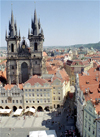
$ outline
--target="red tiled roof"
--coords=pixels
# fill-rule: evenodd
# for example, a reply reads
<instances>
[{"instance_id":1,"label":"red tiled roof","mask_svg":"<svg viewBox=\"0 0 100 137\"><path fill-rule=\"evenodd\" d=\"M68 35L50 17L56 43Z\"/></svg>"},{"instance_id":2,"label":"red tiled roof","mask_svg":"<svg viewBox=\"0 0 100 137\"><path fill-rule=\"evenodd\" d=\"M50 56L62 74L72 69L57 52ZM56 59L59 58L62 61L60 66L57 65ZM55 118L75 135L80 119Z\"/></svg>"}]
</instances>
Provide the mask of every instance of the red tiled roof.
<instances>
[{"instance_id":1,"label":"red tiled roof","mask_svg":"<svg viewBox=\"0 0 100 137\"><path fill-rule=\"evenodd\" d=\"M29 80L24 83L24 84L31 83L29 84L33 85L37 83L41 84L39 85L44 85L42 84L47 83L47 80L41 78L36 75L35 75L33 76L29 79Z\"/></svg>"}]
</instances>

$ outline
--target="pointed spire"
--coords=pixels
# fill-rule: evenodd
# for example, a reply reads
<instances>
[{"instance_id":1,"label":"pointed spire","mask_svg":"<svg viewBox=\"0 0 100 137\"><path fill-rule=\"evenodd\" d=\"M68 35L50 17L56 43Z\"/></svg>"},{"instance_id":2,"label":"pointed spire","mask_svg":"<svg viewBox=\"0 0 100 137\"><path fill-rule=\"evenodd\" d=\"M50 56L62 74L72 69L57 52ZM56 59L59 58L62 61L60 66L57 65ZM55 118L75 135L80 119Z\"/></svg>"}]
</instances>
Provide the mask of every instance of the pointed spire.
<instances>
[{"instance_id":1,"label":"pointed spire","mask_svg":"<svg viewBox=\"0 0 100 137\"><path fill-rule=\"evenodd\" d=\"M20 37L20 28L19 30L19 39Z\"/></svg>"},{"instance_id":2,"label":"pointed spire","mask_svg":"<svg viewBox=\"0 0 100 137\"><path fill-rule=\"evenodd\" d=\"M40 23L40 19L39 17L38 24L40 30L41 24Z\"/></svg>"},{"instance_id":3,"label":"pointed spire","mask_svg":"<svg viewBox=\"0 0 100 137\"><path fill-rule=\"evenodd\" d=\"M13 10L11 10L11 17L10 30L10 35L13 39L15 35L16 35L14 22Z\"/></svg>"},{"instance_id":4,"label":"pointed spire","mask_svg":"<svg viewBox=\"0 0 100 137\"><path fill-rule=\"evenodd\" d=\"M7 30L6 28L5 39L7 38Z\"/></svg>"},{"instance_id":5,"label":"pointed spire","mask_svg":"<svg viewBox=\"0 0 100 137\"><path fill-rule=\"evenodd\" d=\"M34 15L34 24L33 31L33 35L38 35L39 33L38 23L37 19L36 10L35 8Z\"/></svg>"},{"instance_id":6,"label":"pointed spire","mask_svg":"<svg viewBox=\"0 0 100 137\"><path fill-rule=\"evenodd\" d=\"M28 35L30 35L30 27L28 30Z\"/></svg>"},{"instance_id":7,"label":"pointed spire","mask_svg":"<svg viewBox=\"0 0 100 137\"><path fill-rule=\"evenodd\" d=\"M15 25L15 31L17 37L17 24L15 19L15 23L14 27Z\"/></svg>"},{"instance_id":8,"label":"pointed spire","mask_svg":"<svg viewBox=\"0 0 100 137\"><path fill-rule=\"evenodd\" d=\"M43 33L43 29L41 27L41 35L45 35Z\"/></svg>"}]
</instances>

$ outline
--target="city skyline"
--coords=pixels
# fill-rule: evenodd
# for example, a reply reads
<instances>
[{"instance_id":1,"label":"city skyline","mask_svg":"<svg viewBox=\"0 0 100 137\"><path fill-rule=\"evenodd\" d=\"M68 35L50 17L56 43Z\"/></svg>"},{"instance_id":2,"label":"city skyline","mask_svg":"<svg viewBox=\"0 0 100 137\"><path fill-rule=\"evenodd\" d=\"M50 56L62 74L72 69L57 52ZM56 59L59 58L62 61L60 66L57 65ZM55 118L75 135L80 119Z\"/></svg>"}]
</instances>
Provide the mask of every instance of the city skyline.
<instances>
[{"instance_id":1,"label":"city skyline","mask_svg":"<svg viewBox=\"0 0 100 137\"><path fill-rule=\"evenodd\" d=\"M21 42L23 36L25 37L28 44L29 45L28 35L28 31L29 27L31 30L31 18L33 18L35 8L36 8L37 16L38 20L40 18L41 27L43 28L45 40L44 42L44 46L67 46L69 45L80 44L95 43L100 41L100 28L99 26L100 22L99 15L100 11L99 7L100 3L99 1L72 1L45 1L37 1L35 4L34 1L27 2L29 1L12 1L13 5L12 7L14 16L14 20L16 19L18 29L18 31L20 27L21 37ZM1 39L0 46L7 46L5 39L5 29L6 31L6 28L8 33L8 29L9 21L11 17L11 1L1 1L1 32L2 34L0 38Z\"/></svg>"}]
</instances>

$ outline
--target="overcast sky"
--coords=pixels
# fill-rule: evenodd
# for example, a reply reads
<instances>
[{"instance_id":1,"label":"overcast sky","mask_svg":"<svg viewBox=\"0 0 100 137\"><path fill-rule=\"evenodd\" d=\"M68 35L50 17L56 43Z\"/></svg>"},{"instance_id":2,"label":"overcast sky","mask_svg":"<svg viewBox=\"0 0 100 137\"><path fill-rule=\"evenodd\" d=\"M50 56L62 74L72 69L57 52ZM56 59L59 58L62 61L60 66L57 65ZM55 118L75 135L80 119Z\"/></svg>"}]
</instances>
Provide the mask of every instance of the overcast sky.
<instances>
[{"instance_id":1,"label":"overcast sky","mask_svg":"<svg viewBox=\"0 0 100 137\"><path fill-rule=\"evenodd\" d=\"M52 1L47 1L49 0L43 1L36 1L36 4L34 4L34 1L22 1L12 1L13 5L13 9L14 19L16 19L18 30L20 27L21 37L25 37L28 44L29 44L28 37L28 28L31 28L31 18L34 14L34 10L36 6L37 17L39 18L40 16L41 27L43 28L45 40L44 42L44 46L62 46L78 44L92 43L99 42L100 40L100 1L91 0L85 1L87 0L81 1L82 0L76 1L77 0L69 1L56 1L58 0ZM11 18L11 1L9 0L5 0L7 1L2 0L0 4L1 13L0 30L0 46L5 46L7 45L5 39L5 33L6 27L8 32L9 19Z\"/></svg>"}]
</instances>

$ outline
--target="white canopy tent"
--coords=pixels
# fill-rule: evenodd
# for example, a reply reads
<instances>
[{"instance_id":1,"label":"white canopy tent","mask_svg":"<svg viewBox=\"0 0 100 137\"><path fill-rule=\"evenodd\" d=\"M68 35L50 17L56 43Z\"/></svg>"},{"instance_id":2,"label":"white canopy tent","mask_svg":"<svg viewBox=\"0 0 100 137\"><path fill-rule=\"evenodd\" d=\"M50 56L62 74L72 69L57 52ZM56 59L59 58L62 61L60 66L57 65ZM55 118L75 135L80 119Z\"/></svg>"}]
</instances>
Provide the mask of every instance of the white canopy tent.
<instances>
[{"instance_id":1,"label":"white canopy tent","mask_svg":"<svg viewBox=\"0 0 100 137\"><path fill-rule=\"evenodd\" d=\"M10 115L8 114L10 114L12 110L10 109L0 109L0 114Z\"/></svg>"},{"instance_id":2,"label":"white canopy tent","mask_svg":"<svg viewBox=\"0 0 100 137\"><path fill-rule=\"evenodd\" d=\"M29 113L27 112L35 113L35 109L33 108L29 108L25 109L25 112L23 113Z\"/></svg>"},{"instance_id":3,"label":"white canopy tent","mask_svg":"<svg viewBox=\"0 0 100 137\"><path fill-rule=\"evenodd\" d=\"M33 131L29 132L29 137L57 137L55 130L44 130L40 131Z\"/></svg>"},{"instance_id":4,"label":"white canopy tent","mask_svg":"<svg viewBox=\"0 0 100 137\"><path fill-rule=\"evenodd\" d=\"M14 112L14 116L17 116L21 115L21 114L23 110L24 109L18 109Z\"/></svg>"}]
</instances>

